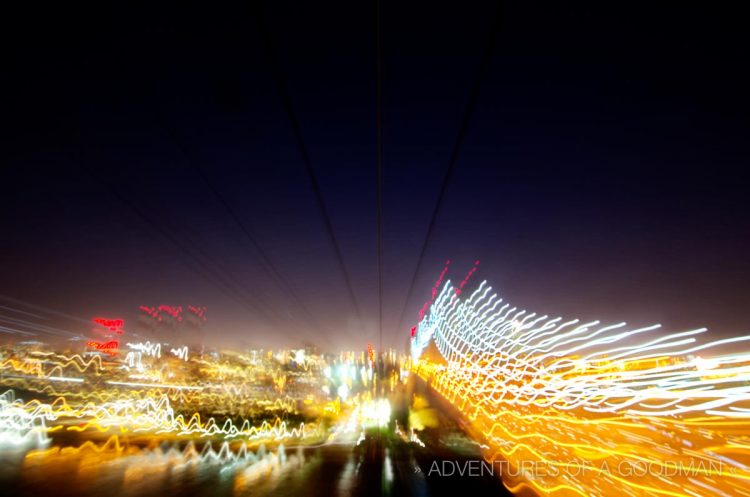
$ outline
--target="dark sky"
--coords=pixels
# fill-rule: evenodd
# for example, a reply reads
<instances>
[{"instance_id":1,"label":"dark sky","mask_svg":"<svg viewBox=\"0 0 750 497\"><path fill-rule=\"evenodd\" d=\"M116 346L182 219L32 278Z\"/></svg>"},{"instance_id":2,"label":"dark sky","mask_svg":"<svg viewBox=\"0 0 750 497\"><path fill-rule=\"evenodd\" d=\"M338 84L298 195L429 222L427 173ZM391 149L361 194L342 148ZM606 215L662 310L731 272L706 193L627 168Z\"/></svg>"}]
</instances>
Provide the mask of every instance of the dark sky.
<instances>
[{"instance_id":1,"label":"dark sky","mask_svg":"<svg viewBox=\"0 0 750 497\"><path fill-rule=\"evenodd\" d=\"M327 348L360 347L377 339L376 191L375 172L375 11L373 2L294 2L275 0L259 8L183 2L169 6L146 2L85 8L29 6L28 11L2 14L2 142L0 294L85 319L98 315L126 318L126 328L135 332L138 305L206 305L209 312L202 339L217 344L292 345L308 338ZM382 2L384 176L384 343L401 347L446 259L452 259L450 279L460 281L476 259L482 260L472 284L485 279L512 303L541 313L643 324L659 321L674 330L707 325L715 335L750 333L750 207L747 182L749 117L748 32L742 13L707 2L505 2L492 57L411 298L404 301L467 104L492 33L495 3L463 1L444 7L428 1ZM274 75L274 60L280 69L365 321L359 327ZM269 256L285 286L268 272L238 220ZM46 322L77 332L88 331L85 324L45 314Z\"/></svg>"}]
</instances>

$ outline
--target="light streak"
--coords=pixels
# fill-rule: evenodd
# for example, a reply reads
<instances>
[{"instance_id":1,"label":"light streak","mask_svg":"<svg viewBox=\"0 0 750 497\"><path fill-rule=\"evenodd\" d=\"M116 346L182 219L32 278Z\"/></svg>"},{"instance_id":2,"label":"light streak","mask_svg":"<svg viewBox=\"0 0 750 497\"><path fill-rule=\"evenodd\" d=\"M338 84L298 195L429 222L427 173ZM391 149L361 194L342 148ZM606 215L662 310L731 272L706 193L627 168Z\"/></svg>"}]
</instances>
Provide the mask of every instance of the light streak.
<instances>
[{"instance_id":1,"label":"light streak","mask_svg":"<svg viewBox=\"0 0 750 497\"><path fill-rule=\"evenodd\" d=\"M140 371L144 371L145 367L142 361L142 352L131 352L133 351L127 353L124 361L127 365L127 368L134 368Z\"/></svg>"},{"instance_id":2,"label":"light streak","mask_svg":"<svg viewBox=\"0 0 750 497\"><path fill-rule=\"evenodd\" d=\"M182 465L197 464L242 465L253 465L268 459L284 459L284 445L280 444L276 452L267 452L263 445L255 452L244 442L233 450L229 442L222 442L219 446L217 451L209 442L200 449L191 441L182 449L175 445L162 449L161 447L141 449L123 444L118 435L113 435L104 442L99 444L88 441L77 447L54 447L44 450L36 450L26 454L26 462L30 464L42 464L52 458L78 459L93 453L98 456L112 455L125 456L131 459L131 463L153 464L155 459L163 458L178 462Z\"/></svg>"},{"instance_id":3,"label":"light streak","mask_svg":"<svg viewBox=\"0 0 750 497\"><path fill-rule=\"evenodd\" d=\"M131 343L127 343L126 346L131 349L142 353L148 356L159 358L161 357L161 343L152 343L149 341L145 342Z\"/></svg>"},{"instance_id":4,"label":"light streak","mask_svg":"<svg viewBox=\"0 0 750 497\"><path fill-rule=\"evenodd\" d=\"M322 376L327 361L319 355L295 350L278 352L258 351L246 354L229 351L213 352L189 357L189 348L173 346L166 359L160 356L165 343L135 342L122 345L128 355L110 359L96 352L85 352L93 357L69 356L39 350L49 346L42 343L0 348L0 384L37 396L28 402L18 401L10 391L0 400L0 458L10 453L24 458L21 470L30 479L41 478L63 466L74 468L76 463L105 474L114 467L133 474L156 474L184 464L219 464L222 471L240 469L245 484L286 460L282 443L303 447L325 442L340 417L347 416L358 402L358 392L348 392L348 402L331 401L320 389L329 382ZM350 359L344 365L348 388L353 388L363 370ZM271 443L277 455L270 459L258 448L258 461L246 457L251 446L256 448ZM290 368L289 357L299 366Z\"/></svg>"},{"instance_id":5,"label":"light streak","mask_svg":"<svg viewBox=\"0 0 750 497\"><path fill-rule=\"evenodd\" d=\"M80 378L72 378L56 376L50 376L46 378L48 380L64 382L80 383L84 382L84 379Z\"/></svg>"},{"instance_id":6,"label":"light streak","mask_svg":"<svg viewBox=\"0 0 750 497\"><path fill-rule=\"evenodd\" d=\"M188 361L188 358L189 350L187 346L182 346L184 347L175 348L171 348L170 351L171 354L183 360L184 361Z\"/></svg>"},{"instance_id":7,"label":"light streak","mask_svg":"<svg viewBox=\"0 0 750 497\"><path fill-rule=\"evenodd\" d=\"M114 333L123 334L124 320L120 319L98 318L93 318L93 322L105 328Z\"/></svg>"},{"instance_id":8,"label":"light streak","mask_svg":"<svg viewBox=\"0 0 750 497\"><path fill-rule=\"evenodd\" d=\"M42 378L53 376L63 376L66 370L73 369L80 373L88 373L99 374L103 367L101 357L95 356L88 360L77 354L70 356L60 355L52 353L46 353L37 352L30 354L32 356L24 359L12 358L8 359L0 363L0 371L5 371L10 370L16 372L32 375Z\"/></svg>"},{"instance_id":9,"label":"light streak","mask_svg":"<svg viewBox=\"0 0 750 497\"><path fill-rule=\"evenodd\" d=\"M601 497L623 494L686 497L690 495L740 495L750 482L750 352L739 352L701 357L693 355L748 342L750 335L701 343L705 328L662 334L658 325L629 329L624 322L611 325L543 316L504 303L485 282L464 300L447 281L411 340L413 371L428 381L435 390L461 410L488 445L487 459L502 460L515 469L530 461L546 471L518 472L506 478L506 485L515 492L531 487L536 493ZM637 473L624 471L635 466L648 469Z\"/></svg>"},{"instance_id":10,"label":"light streak","mask_svg":"<svg viewBox=\"0 0 750 497\"><path fill-rule=\"evenodd\" d=\"M13 391L9 390L0 395L0 448L7 445L16 446L31 444L41 445L46 444L49 440L46 434L45 422L43 418L28 413L22 406L22 402L16 399Z\"/></svg>"},{"instance_id":11,"label":"light streak","mask_svg":"<svg viewBox=\"0 0 750 497\"><path fill-rule=\"evenodd\" d=\"M163 388L179 390L201 390L204 388L200 386L182 385L171 384L151 383L123 382L124 381L107 381L106 383L111 385L122 386L136 387L151 388Z\"/></svg>"},{"instance_id":12,"label":"light streak","mask_svg":"<svg viewBox=\"0 0 750 497\"><path fill-rule=\"evenodd\" d=\"M119 432L188 435L204 437L220 436L226 439L240 438L247 441L262 439L277 441L293 438L303 438L318 434L317 427L310 427L302 423L293 428L288 428L287 423L278 418L272 422L264 421L258 425L252 425L250 420L243 420L239 425L228 419L221 423L211 416L203 421L197 412L187 418L181 414L176 414L168 397L164 395L158 398L124 399L98 404L88 403L81 407L70 406L64 398L60 397L50 404L32 401L25 404L15 398L11 390L0 396L0 425L2 429L1 440L27 440L31 432L43 434L56 428L46 428L44 423L60 423L66 420L76 420L77 424L64 424L66 430L81 432L91 429L103 432L115 427Z\"/></svg>"},{"instance_id":13,"label":"light streak","mask_svg":"<svg viewBox=\"0 0 750 497\"><path fill-rule=\"evenodd\" d=\"M119 354L118 348L120 343L116 340L111 340L106 342L91 341L87 342L87 346L94 348L99 351L106 354L113 356Z\"/></svg>"},{"instance_id":14,"label":"light streak","mask_svg":"<svg viewBox=\"0 0 750 497\"><path fill-rule=\"evenodd\" d=\"M439 276L437 280L432 287L431 296L430 300L426 301L423 305L419 312L418 318L418 322L421 322L430 305L433 303L438 293L439 288L442 283L444 278L448 271L451 261L446 259L445 265Z\"/></svg>"}]
</instances>

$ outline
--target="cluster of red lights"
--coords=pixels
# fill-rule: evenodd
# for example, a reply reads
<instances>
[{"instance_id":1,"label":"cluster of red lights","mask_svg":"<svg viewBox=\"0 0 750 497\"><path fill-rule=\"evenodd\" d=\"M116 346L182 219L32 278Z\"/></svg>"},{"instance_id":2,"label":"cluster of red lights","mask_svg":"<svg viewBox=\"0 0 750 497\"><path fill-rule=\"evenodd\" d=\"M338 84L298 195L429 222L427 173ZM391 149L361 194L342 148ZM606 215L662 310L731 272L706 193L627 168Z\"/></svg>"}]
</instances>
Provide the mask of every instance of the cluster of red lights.
<instances>
[{"instance_id":1,"label":"cluster of red lights","mask_svg":"<svg viewBox=\"0 0 750 497\"><path fill-rule=\"evenodd\" d=\"M204 306L194 306L188 305L188 310L194 315L198 318L203 321L206 321L206 316L205 316L207 308Z\"/></svg>"},{"instance_id":2,"label":"cluster of red lights","mask_svg":"<svg viewBox=\"0 0 750 497\"><path fill-rule=\"evenodd\" d=\"M121 334L123 333L124 321L125 320L119 319L97 318L93 318L93 322L100 325L105 328L114 333Z\"/></svg>"},{"instance_id":3,"label":"cluster of red lights","mask_svg":"<svg viewBox=\"0 0 750 497\"><path fill-rule=\"evenodd\" d=\"M160 305L156 307L152 307L141 305L138 309L157 321L160 322L167 318L175 319L176 321L181 322L183 318L183 306L178 306ZM188 305L187 308L189 312L200 320L206 321L206 316L205 316L207 308L204 306L196 306Z\"/></svg>"},{"instance_id":4,"label":"cluster of red lights","mask_svg":"<svg viewBox=\"0 0 750 497\"><path fill-rule=\"evenodd\" d=\"M119 343L117 339L112 338L117 335L123 335L124 319L116 319L96 317L91 320L99 326L94 329L94 331L104 336L109 341L91 341L87 342L87 346L95 349L103 353L114 356L118 354Z\"/></svg>"},{"instance_id":5,"label":"cluster of red lights","mask_svg":"<svg viewBox=\"0 0 750 497\"><path fill-rule=\"evenodd\" d=\"M152 307L141 305L138 309L160 322L163 320L164 315L175 319L178 321L182 321L182 306L178 306L160 305L156 307Z\"/></svg>"},{"instance_id":6,"label":"cluster of red lights","mask_svg":"<svg viewBox=\"0 0 750 497\"><path fill-rule=\"evenodd\" d=\"M118 354L119 342L116 340L110 340L112 341L105 342L91 341L87 342L87 346L94 348L102 352L113 356Z\"/></svg>"}]
</instances>

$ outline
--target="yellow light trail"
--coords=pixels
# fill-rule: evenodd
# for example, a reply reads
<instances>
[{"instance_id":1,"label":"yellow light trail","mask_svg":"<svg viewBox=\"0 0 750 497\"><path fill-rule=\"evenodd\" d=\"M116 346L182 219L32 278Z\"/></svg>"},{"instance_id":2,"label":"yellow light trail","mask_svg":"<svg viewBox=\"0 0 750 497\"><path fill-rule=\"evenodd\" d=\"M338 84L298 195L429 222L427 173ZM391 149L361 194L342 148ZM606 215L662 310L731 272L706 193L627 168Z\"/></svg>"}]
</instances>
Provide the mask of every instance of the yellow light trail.
<instances>
[{"instance_id":1,"label":"yellow light trail","mask_svg":"<svg viewBox=\"0 0 750 497\"><path fill-rule=\"evenodd\" d=\"M625 323L610 325L536 315L503 302L484 281L468 299L460 299L448 281L418 328L412 343L412 370L464 413L489 447L486 458L504 464L506 486L517 493L532 488L536 493L593 497L617 495L686 497L700 495L734 496L749 495L745 489L750 487L750 352L698 356L725 347L737 348L750 340L747 336L700 343L704 328L660 335L658 325L628 330Z\"/></svg>"}]
</instances>

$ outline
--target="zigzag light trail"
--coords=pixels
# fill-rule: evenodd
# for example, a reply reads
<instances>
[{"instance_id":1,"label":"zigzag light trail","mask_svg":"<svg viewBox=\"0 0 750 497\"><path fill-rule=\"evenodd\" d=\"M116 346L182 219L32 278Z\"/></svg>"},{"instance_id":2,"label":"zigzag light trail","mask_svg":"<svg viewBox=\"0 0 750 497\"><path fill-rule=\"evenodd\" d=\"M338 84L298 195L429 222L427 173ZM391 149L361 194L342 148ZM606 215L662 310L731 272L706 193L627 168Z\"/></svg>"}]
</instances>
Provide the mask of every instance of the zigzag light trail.
<instances>
[{"instance_id":1,"label":"zigzag light trail","mask_svg":"<svg viewBox=\"0 0 750 497\"><path fill-rule=\"evenodd\" d=\"M277 419L273 424L265 421L258 426L252 426L249 420L244 420L239 427L229 420L221 424L212 418L202 422L200 415L194 414L187 419L182 415L176 415L168 397L164 395L159 398L127 399L99 404L90 403L78 408L72 408L62 396L49 405L34 401L24 404L16 400L12 391L7 391L0 398L0 415L3 419L3 432L8 432L15 437L21 434L25 437L30 431L38 431L40 436L45 437L45 432L57 429L45 427L50 423L68 419L77 420L76 424L67 426L67 430L82 431L92 428L103 432L115 426L122 432L135 432L174 433L180 435L220 436L226 439L241 437L246 440L269 439L278 441L288 438L303 438L318 432L315 428L306 427L302 422L297 428L287 429L287 423Z\"/></svg>"},{"instance_id":2,"label":"zigzag light trail","mask_svg":"<svg viewBox=\"0 0 750 497\"><path fill-rule=\"evenodd\" d=\"M463 412L488 445L486 460L508 464L504 482L512 491L559 495L604 496L619 494L642 496L749 495L750 479L750 352L697 356L729 345L737 347L750 340L750 335L700 343L705 328L660 335L658 325L628 330L625 323L609 325L537 315L503 302L485 282L463 301L448 281L419 325L411 344L412 370ZM429 343L434 343L437 354L428 351Z\"/></svg>"},{"instance_id":3,"label":"zigzag light trail","mask_svg":"<svg viewBox=\"0 0 750 497\"><path fill-rule=\"evenodd\" d=\"M659 325L630 328L624 323L608 324L536 314L501 300L484 281L471 295L445 281L443 271L411 339L411 369L466 417L487 462L504 468L502 482L516 494L609 497L613 492L630 496L749 496L750 466L750 353L741 351L750 336L708 341L706 328L662 332ZM0 381L8 390L0 396L0 452L18 455L27 476L43 480L48 471L62 471L64 479L67 468L96 468L96 476L119 471L131 474L169 475L174 468L217 468L246 492L266 483L265 476L290 469L284 447L291 444L301 450L372 450L367 430L390 430L402 449L430 455L435 446L427 430L429 415L392 426L398 415L389 402L398 400L404 369L391 351L391 370L381 378L374 349L325 356L302 349L203 352L175 342L174 335L167 341L120 342L108 351L81 342L59 354L40 342L0 348ZM417 397L410 398L410 409L419 412ZM304 455L291 459L304 466Z\"/></svg>"},{"instance_id":4,"label":"zigzag light trail","mask_svg":"<svg viewBox=\"0 0 750 497\"><path fill-rule=\"evenodd\" d=\"M0 396L0 455L21 469L18 474L36 484L55 477L67 482L70 471L83 472L82 485L97 485L114 475L152 475L156 481L185 471L218 471L240 488L254 491L285 471L306 465L304 453L330 446L351 447L377 412L381 427L390 415L390 407L385 399L373 400L369 391L374 374L371 357L352 352L326 356L301 349L197 352L184 345L149 341L123 343L128 352L109 354L82 343L74 344L83 353L59 353L48 351L53 346L37 342L0 347L0 382L6 389ZM297 448L297 453L287 457L285 448ZM326 375L334 370L353 374Z\"/></svg>"}]
</instances>

